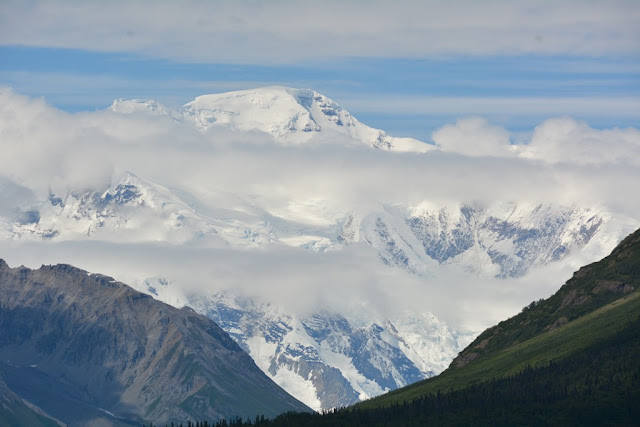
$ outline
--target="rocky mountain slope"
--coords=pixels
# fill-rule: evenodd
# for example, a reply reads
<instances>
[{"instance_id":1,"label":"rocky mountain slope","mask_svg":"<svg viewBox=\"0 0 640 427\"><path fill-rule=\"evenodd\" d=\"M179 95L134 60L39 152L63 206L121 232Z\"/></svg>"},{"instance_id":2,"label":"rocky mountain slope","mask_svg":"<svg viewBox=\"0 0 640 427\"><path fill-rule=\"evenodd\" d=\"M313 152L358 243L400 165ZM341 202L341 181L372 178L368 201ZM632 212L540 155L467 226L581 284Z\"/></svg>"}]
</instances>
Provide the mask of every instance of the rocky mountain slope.
<instances>
[{"instance_id":1,"label":"rocky mountain slope","mask_svg":"<svg viewBox=\"0 0 640 427\"><path fill-rule=\"evenodd\" d=\"M42 411L25 401L17 395L9 388L0 376L0 425L13 426L26 425L36 427L55 427L63 426L65 425L47 416Z\"/></svg>"},{"instance_id":2,"label":"rocky mountain slope","mask_svg":"<svg viewBox=\"0 0 640 427\"><path fill-rule=\"evenodd\" d=\"M193 308L218 322L254 359L260 368L271 376L277 383L316 410L346 406L431 376L443 369L472 336L456 333L430 314L417 315L409 312L398 314L392 319L354 326L341 314L325 310L302 317L286 313L274 305L232 296L227 292L220 292L193 301Z\"/></svg>"},{"instance_id":3,"label":"rocky mountain slope","mask_svg":"<svg viewBox=\"0 0 640 427\"><path fill-rule=\"evenodd\" d=\"M14 392L57 419L73 425L88 425L102 420L116 424L138 424L144 420L156 423L238 416L272 415L289 410L306 410L305 406L282 390L261 372L250 357L221 329L209 319L188 308L175 309L106 276L91 274L68 265L43 266L37 270L10 267L0 260L0 354L2 374L7 384Z\"/></svg>"}]
</instances>

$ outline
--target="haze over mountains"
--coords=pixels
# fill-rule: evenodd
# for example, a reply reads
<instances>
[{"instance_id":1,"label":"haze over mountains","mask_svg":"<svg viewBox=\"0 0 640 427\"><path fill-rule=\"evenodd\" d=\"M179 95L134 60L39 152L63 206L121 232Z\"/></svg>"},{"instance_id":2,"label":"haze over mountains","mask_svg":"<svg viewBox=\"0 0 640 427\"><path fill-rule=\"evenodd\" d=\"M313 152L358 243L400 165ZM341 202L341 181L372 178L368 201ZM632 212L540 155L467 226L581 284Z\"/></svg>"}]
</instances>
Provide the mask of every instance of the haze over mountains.
<instances>
[{"instance_id":1,"label":"haze over mountains","mask_svg":"<svg viewBox=\"0 0 640 427\"><path fill-rule=\"evenodd\" d=\"M330 99L311 90L272 87L200 97L180 108L170 108L150 100L116 100L109 110L69 115L30 99L5 91L2 115L3 142L15 144L2 161L0 225L3 252L12 263L32 266L64 262L107 273L176 306L189 304L221 325L253 357L260 369L315 410L349 404L439 373L479 330L554 290L541 284L558 282L576 268L602 256L638 224L636 202L627 196L638 182L633 156L596 156L558 161L557 141L608 138L612 153L624 146L636 146L634 130L599 131L569 119L549 120L536 129L528 144L512 144L508 136L481 120L462 121L435 134L433 144L391 136L361 123ZM475 133L482 129L494 132L478 151L456 153L458 140L467 138L473 147ZM592 174L595 163L601 173Z\"/></svg>"}]
</instances>

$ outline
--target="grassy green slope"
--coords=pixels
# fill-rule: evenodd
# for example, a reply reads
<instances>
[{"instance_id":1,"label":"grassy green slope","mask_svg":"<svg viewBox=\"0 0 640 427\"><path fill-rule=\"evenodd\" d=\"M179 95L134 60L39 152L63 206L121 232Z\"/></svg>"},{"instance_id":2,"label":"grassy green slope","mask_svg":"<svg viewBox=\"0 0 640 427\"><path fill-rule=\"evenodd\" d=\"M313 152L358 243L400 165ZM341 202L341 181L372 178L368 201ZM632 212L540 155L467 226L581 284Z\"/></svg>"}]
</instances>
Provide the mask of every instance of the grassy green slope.
<instances>
[{"instance_id":1,"label":"grassy green slope","mask_svg":"<svg viewBox=\"0 0 640 427\"><path fill-rule=\"evenodd\" d=\"M579 353L615 335L631 321L637 320L640 314L640 229L623 241L609 256L598 262L582 268L555 294L549 299L533 303L517 315L485 331L455 359L448 369L438 376L409 386L359 404L358 408L371 408L408 402L425 395L465 388L482 382L511 376L528 367L545 367L552 361L558 361Z\"/></svg>"},{"instance_id":2,"label":"grassy green slope","mask_svg":"<svg viewBox=\"0 0 640 427\"><path fill-rule=\"evenodd\" d=\"M528 367L516 374L498 379L480 382L461 389L441 393L421 395L410 401L388 406L346 408L323 416L315 414L287 414L277 417L270 425L280 427L347 426L351 427L362 426L465 426L470 425L485 426L537 426L552 425L565 426L640 425L640 357L640 317L625 323L621 329L579 352L543 367L533 368ZM621 305L608 311L603 317L607 317L619 309L628 310L631 306Z\"/></svg>"},{"instance_id":3,"label":"grassy green slope","mask_svg":"<svg viewBox=\"0 0 640 427\"><path fill-rule=\"evenodd\" d=\"M548 366L551 361L558 361L586 350L615 335L629 322L640 318L640 290L552 331L543 333L535 337L502 350L460 368L450 368L437 377L397 390L357 405L363 408L385 406L411 401L424 395L461 389L487 381L511 376L529 367L537 367Z\"/></svg>"}]
</instances>

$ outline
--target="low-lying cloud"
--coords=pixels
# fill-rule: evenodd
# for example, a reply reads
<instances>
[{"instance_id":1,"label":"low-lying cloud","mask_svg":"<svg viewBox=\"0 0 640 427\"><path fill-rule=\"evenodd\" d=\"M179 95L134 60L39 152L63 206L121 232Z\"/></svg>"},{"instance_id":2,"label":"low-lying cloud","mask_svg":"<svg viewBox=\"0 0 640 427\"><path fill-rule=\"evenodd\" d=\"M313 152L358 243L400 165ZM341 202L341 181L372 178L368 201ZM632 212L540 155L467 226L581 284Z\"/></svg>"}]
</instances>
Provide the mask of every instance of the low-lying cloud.
<instances>
[{"instance_id":1,"label":"low-lying cloud","mask_svg":"<svg viewBox=\"0 0 640 427\"><path fill-rule=\"evenodd\" d=\"M191 298L208 295L221 290L230 290L236 295L252 297L258 301L275 302L287 312L303 316L321 310L333 310L356 322L361 319L383 321L402 311L430 312L456 328L478 331L516 313L529 302L551 295L577 267L575 262L548 266L535 270L525 277L516 279L497 279L485 277L471 277L455 271L441 271L435 277L419 278L401 269L388 267L380 263L374 249L364 245L354 245L339 252L315 253L298 248L283 248L271 251L208 249L155 244L119 244L95 241L75 242L30 242L1 240L0 252L12 268L22 265L37 269L41 264L68 263L92 272L106 273L143 291L147 291L144 281L150 278L161 278L172 283L165 289L157 289L165 301L178 306L186 304ZM156 288L163 286L153 283Z\"/></svg>"}]
</instances>

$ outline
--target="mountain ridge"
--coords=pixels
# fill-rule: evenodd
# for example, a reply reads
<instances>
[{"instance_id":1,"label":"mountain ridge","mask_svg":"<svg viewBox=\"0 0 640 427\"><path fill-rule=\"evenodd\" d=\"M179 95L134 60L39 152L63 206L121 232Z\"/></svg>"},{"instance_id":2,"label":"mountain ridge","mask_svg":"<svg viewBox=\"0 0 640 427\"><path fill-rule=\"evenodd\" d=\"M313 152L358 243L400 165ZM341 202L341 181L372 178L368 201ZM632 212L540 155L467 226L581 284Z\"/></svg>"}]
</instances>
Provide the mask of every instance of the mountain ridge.
<instances>
[{"instance_id":1,"label":"mountain ridge","mask_svg":"<svg viewBox=\"0 0 640 427\"><path fill-rule=\"evenodd\" d=\"M125 420L163 422L202 418L215 419L234 416L274 415L287 410L306 410L305 406L287 394L261 372L250 357L221 329L212 321L188 308L177 309L153 299L107 276L92 274L68 265L43 266L36 271L19 266L13 269L0 259L0 354L3 361L15 361L2 367L13 388L29 382L35 386L28 391L35 404L64 422L91 423L91 419ZM47 397L48 384L58 384L61 399L67 392L67 403L56 407ZM67 413L74 405L83 410Z\"/></svg>"}]
</instances>

